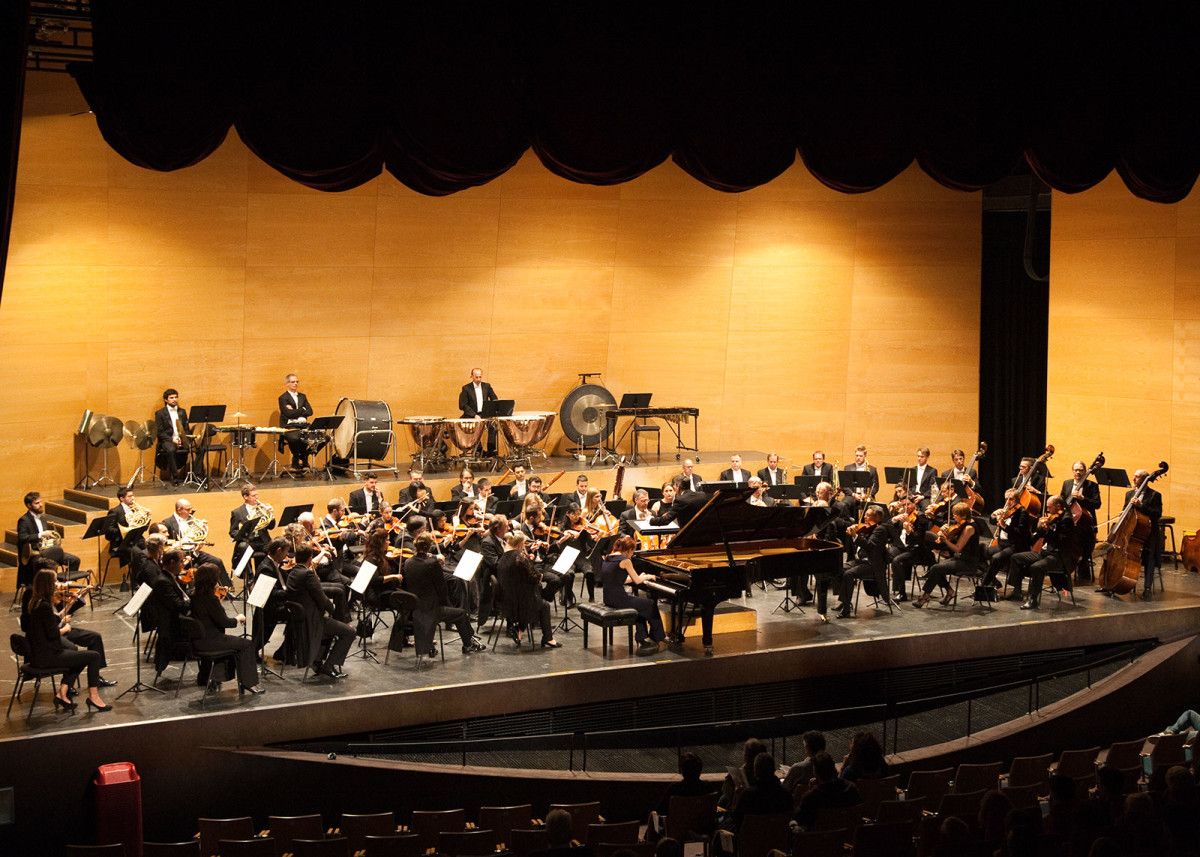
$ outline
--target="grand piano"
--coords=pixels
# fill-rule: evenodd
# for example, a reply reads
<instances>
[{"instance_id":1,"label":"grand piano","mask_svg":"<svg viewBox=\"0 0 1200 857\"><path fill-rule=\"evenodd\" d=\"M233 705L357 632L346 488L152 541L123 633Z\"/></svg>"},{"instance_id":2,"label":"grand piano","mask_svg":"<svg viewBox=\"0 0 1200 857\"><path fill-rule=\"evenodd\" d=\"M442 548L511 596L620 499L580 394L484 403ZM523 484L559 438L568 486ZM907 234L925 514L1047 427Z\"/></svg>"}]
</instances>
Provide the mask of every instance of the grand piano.
<instances>
[{"instance_id":1,"label":"grand piano","mask_svg":"<svg viewBox=\"0 0 1200 857\"><path fill-rule=\"evenodd\" d=\"M753 490L747 487L722 487L713 492L706 504L672 536L669 547L635 553L632 560L639 574L651 573L658 579L641 584L645 594L671 604L669 640L682 642L689 607L700 609L706 653L711 652L713 611L720 602L740 596L754 582L785 579L808 573L834 577L842 568L843 544L806 536L825 522L831 510L782 504L766 507L751 505L746 501Z\"/></svg>"}]
</instances>

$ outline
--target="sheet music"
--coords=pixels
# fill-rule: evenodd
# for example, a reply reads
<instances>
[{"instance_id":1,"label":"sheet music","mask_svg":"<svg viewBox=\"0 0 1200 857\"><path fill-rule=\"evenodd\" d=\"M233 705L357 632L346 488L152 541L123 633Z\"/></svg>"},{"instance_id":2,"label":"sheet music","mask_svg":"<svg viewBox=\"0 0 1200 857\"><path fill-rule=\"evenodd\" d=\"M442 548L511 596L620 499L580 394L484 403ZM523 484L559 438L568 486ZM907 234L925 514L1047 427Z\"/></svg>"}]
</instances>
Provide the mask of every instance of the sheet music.
<instances>
[{"instance_id":1,"label":"sheet music","mask_svg":"<svg viewBox=\"0 0 1200 857\"><path fill-rule=\"evenodd\" d=\"M132 617L138 613L152 592L152 587L147 583L143 582L139 588L127 604L122 609L125 614Z\"/></svg>"},{"instance_id":2,"label":"sheet music","mask_svg":"<svg viewBox=\"0 0 1200 857\"><path fill-rule=\"evenodd\" d=\"M474 550L466 549L462 554L454 571L453 576L464 581L468 581L472 580L482 560L482 554Z\"/></svg>"},{"instance_id":3,"label":"sheet music","mask_svg":"<svg viewBox=\"0 0 1200 857\"><path fill-rule=\"evenodd\" d=\"M680 527L677 521L672 521L667 524L659 525L655 525L651 524L650 519L640 521L636 520L632 522L641 530L651 529L658 530L678 530Z\"/></svg>"},{"instance_id":4,"label":"sheet music","mask_svg":"<svg viewBox=\"0 0 1200 857\"><path fill-rule=\"evenodd\" d=\"M579 549L573 546L566 546L562 551L558 558L552 567L552 570L559 573L564 573L572 567L576 559L580 553Z\"/></svg>"},{"instance_id":5,"label":"sheet music","mask_svg":"<svg viewBox=\"0 0 1200 857\"><path fill-rule=\"evenodd\" d=\"M247 602L250 606L261 609L265 607L271 592L278 582L277 579L266 574L260 574L256 581L247 600Z\"/></svg>"},{"instance_id":6,"label":"sheet music","mask_svg":"<svg viewBox=\"0 0 1200 857\"><path fill-rule=\"evenodd\" d=\"M372 579L377 568L375 564L369 561L365 561L361 563L358 573L349 587L360 595L364 594Z\"/></svg>"},{"instance_id":7,"label":"sheet music","mask_svg":"<svg viewBox=\"0 0 1200 857\"><path fill-rule=\"evenodd\" d=\"M248 545L238 562L233 572L234 576L240 579L248 565L253 555L253 548Z\"/></svg>"}]
</instances>

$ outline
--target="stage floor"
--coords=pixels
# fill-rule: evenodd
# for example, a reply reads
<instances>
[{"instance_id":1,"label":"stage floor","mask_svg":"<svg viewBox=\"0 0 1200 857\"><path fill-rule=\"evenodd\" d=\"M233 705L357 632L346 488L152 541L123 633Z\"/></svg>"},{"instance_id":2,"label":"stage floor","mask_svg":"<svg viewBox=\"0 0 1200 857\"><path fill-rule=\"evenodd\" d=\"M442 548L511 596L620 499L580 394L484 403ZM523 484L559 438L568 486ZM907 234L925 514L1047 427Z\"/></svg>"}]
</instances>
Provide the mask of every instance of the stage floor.
<instances>
[{"instance_id":1,"label":"stage floor","mask_svg":"<svg viewBox=\"0 0 1200 857\"><path fill-rule=\"evenodd\" d=\"M589 648L582 649L582 630L557 633L563 649L517 649L503 636L494 651L462 656L456 632L444 631L445 658L417 672L412 649L392 654L388 665L363 659L353 650L345 668L350 677L336 682L321 677L300 682L301 670L286 668L283 679L268 675L264 678L265 696L239 698L232 681L202 708L193 666L176 699L177 663L169 668L161 684L168 694L145 692L116 699L135 679L132 619L113 611L120 600L78 612L76 624L103 634L110 663L104 674L121 682L104 694L115 710L101 715L80 712L72 717L54 712L45 687L31 719L26 720L31 684L0 727L0 742L29 737L167 724L177 721L230 717L238 723L237 742L221 740L222 730L213 731L213 743L265 743L403 726L507 710L533 710L577 703L591 697L645 694L651 675L656 693L722 684L728 686L787 679L790 675L843 674L861 670L980 657L1000 652L1033 651L1147 637L1170 638L1195 629L1200 621L1200 577L1168 566L1163 572L1167 590L1148 601L1107 598L1082 585L1076 593L1077 605L1044 596L1040 611L1021 611L1015 602L1000 602L992 612L965 601L956 611L931 605L920 611L905 603L894 615L870 607L864 596L857 618L820 623L812 607L789 613L775 610L784 593L769 588L739 602L757 611L757 630L717 635L714 658L704 657L697 626L682 647L643 658L628 652L622 631L608 657L602 657L598 630L589 636ZM16 611L10 611L0 622L6 634L19 631ZM388 632L380 628L372 645L382 661ZM4 670L0 690L7 698L13 690L13 671ZM274 653L284 633L281 624L265 651ZM142 679L153 680L153 666L143 664ZM330 704L345 704L340 714Z\"/></svg>"}]
</instances>

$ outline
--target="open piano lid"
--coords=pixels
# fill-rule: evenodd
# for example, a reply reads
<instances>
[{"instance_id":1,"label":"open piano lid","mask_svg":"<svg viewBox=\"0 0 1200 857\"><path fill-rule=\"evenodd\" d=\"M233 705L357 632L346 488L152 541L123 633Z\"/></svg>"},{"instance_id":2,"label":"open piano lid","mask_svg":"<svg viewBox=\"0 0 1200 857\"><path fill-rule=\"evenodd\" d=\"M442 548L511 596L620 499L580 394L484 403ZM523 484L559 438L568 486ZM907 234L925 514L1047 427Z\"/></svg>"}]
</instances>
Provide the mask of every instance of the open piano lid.
<instances>
[{"instance_id":1,"label":"open piano lid","mask_svg":"<svg viewBox=\"0 0 1200 857\"><path fill-rule=\"evenodd\" d=\"M744 488L722 488L713 493L706 505L672 537L671 548L708 546L720 544L725 540L732 542L745 542L792 539L799 539L827 520L832 511L825 507L803 507L784 504L767 507L751 505L746 501L753 489Z\"/></svg>"}]
</instances>

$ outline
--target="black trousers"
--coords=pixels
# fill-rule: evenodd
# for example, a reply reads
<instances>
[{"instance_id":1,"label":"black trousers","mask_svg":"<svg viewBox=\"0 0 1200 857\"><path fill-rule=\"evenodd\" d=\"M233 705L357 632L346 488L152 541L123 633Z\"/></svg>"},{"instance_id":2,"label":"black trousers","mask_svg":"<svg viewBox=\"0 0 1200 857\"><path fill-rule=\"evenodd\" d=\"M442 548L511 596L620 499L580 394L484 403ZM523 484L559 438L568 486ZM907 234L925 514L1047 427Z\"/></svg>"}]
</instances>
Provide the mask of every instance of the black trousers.
<instances>
[{"instance_id":1,"label":"black trousers","mask_svg":"<svg viewBox=\"0 0 1200 857\"><path fill-rule=\"evenodd\" d=\"M181 475L186 469L188 450L185 445L176 445L172 440L159 440L157 456L163 480L172 483L178 483L181 479Z\"/></svg>"},{"instance_id":2,"label":"black trousers","mask_svg":"<svg viewBox=\"0 0 1200 857\"><path fill-rule=\"evenodd\" d=\"M80 628L74 628L64 636L74 645L87 651L96 653L100 656L99 668L105 668L107 664L102 636L97 632Z\"/></svg>"},{"instance_id":3,"label":"black trousers","mask_svg":"<svg viewBox=\"0 0 1200 857\"><path fill-rule=\"evenodd\" d=\"M236 675L239 685L243 687L251 687L257 684L258 680L256 664L256 648L252 639L228 634L221 637L212 637L196 641L195 648L198 654L203 656L206 651L213 651L221 649L232 649L236 651ZM201 679L208 680L207 670L201 667Z\"/></svg>"},{"instance_id":4,"label":"black trousers","mask_svg":"<svg viewBox=\"0 0 1200 857\"><path fill-rule=\"evenodd\" d=\"M64 650L53 654L50 658L41 660L33 665L46 668L58 668L63 670L62 683L72 686L83 671L87 671L87 684L89 688L98 687L103 657L100 653L94 651Z\"/></svg>"},{"instance_id":5,"label":"black trousers","mask_svg":"<svg viewBox=\"0 0 1200 857\"><path fill-rule=\"evenodd\" d=\"M914 544L902 549L895 545L887 547L892 566L892 584L893 590L897 595L905 592L915 566L920 560L920 552Z\"/></svg>"},{"instance_id":6,"label":"black trousers","mask_svg":"<svg viewBox=\"0 0 1200 857\"><path fill-rule=\"evenodd\" d=\"M66 552L59 546L48 547L40 551L40 555L48 558L65 567L70 574L77 573L79 570L81 560L78 556Z\"/></svg>"},{"instance_id":7,"label":"black trousers","mask_svg":"<svg viewBox=\"0 0 1200 857\"><path fill-rule=\"evenodd\" d=\"M349 625L332 618L326 617L324 623L323 641L332 640L327 654L322 663L326 667L339 667L343 665L355 638L355 632Z\"/></svg>"},{"instance_id":8,"label":"black trousers","mask_svg":"<svg viewBox=\"0 0 1200 857\"><path fill-rule=\"evenodd\" d=\"M1070 582L1060 554L1056 552L1046 552L1036 553L1028 551L1014 554L1011 558L1011 568L1008 579L1014 590L1019 589L1026 576L1030 578L1029 596L1035 604L1039 601L1041 591L1046 575L1050 575L1056 586L1061 584L1061 588L1069 588Z\"/></svg>"},{"instance_id":9,"label":"black trousers","mask_svg":"<svg viewBox=\"0 0 1200 857\"><path fill-rule=\"evenodd\" d=\"M859 561L844 571L840 584L840 597L843 607L848 610L851 606L855 582L859 580L872 580L876 588L875 593L870 593L875 597L886 600L888 591L887 585L886 566L875 568L869 562Z\"/></svg>"},{"instance_id":10,"label":"black trousers","mask_svg":"<svg viewBox=\"0 0 1200 857\"><path fill-rule=\"evenodd\" d=\"M923 586L923 592L928 596L937 585L946 589L950 588L949 576L964 576L972 574L974 570L974 564L960 557L955 557L937 562L930 568Z\"/></svg>"},{"instance_id":11,"label":"black trousers","mask_svg":"<svg viewBox=\"0 0 1200 857\"><path fill-rule=\"evenodd\" d=\"M999 542L995 547L989 545L986 550L989 561L987 570L982 581L983 586L989 585L997 581L999 572L1010 567L1011 559L1014 554L1014 549L1008 541L1004 540Z\"/></svg>"}]
</instances>

